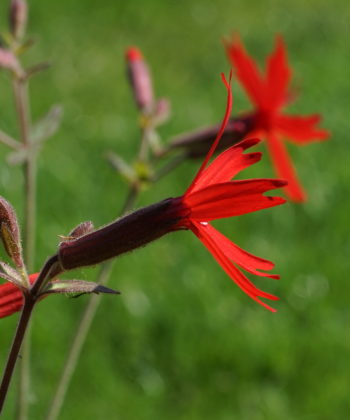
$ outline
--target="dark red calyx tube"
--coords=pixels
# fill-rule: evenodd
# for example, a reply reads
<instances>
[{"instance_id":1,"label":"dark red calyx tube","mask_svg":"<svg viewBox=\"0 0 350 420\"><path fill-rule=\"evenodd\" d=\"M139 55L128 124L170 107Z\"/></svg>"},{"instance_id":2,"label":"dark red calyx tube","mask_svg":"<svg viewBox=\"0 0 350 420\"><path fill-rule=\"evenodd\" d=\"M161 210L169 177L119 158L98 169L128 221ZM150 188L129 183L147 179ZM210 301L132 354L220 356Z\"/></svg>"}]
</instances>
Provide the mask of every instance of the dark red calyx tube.
<instances>
[{"instance_id":1,"label":"dark red calyx tube","mask_svg":"<svg viewBox=\"0 0 350 420\"><path fill-rule=\"evenodd\" d=\"M183 229L183 225L179 222L186 217L188 211L182 203L181 197L176 198L170 198L147 207L142 208L134 212L119 219L112 223L92 232L75 239L63 242L59 246L58 256L61 267L65 270L69 270L80 267L94 265L115 257L121 254L131 251L157 239L172 231Z\"/></svg>"}]
</instances>

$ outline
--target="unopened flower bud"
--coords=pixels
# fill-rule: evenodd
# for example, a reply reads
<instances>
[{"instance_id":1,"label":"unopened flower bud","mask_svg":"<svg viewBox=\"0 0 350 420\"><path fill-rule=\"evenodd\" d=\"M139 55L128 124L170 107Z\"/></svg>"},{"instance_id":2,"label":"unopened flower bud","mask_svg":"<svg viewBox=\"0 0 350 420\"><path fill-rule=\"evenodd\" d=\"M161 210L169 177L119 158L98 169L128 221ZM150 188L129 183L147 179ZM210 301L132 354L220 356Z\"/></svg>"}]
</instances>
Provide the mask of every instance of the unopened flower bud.
<instances>
[{"instance_id":1,"label":"unopened flower bud","mask_svg":"<svg viewBox=\"0 0 350 420\"><path fill-rule=\"evenodd\" d=\"M182 135L180 135L173 139L169 146L173 149L182 149L187 151L187 155L191 158L196 158L205 156L214 140L216 137L220 127L219 125L214 125L209 127L201 129ZM223 133L222 137L218 146L217 151L228 148L246 137L253 128L254 120L254 114L249 114L244 116L230 119Z\"/></svg>"},{"instance_id":2,"label":"unopened flower bud","mask_svg":"<svg viewBox=\"0 0 350 420\"><path fill-rule=\"evenodd\" d=\"M20 73L20 66L18 61L16 57L13 52L3 48L0 48L0 68L10 70L16 73Z\"/></svg>"},{"instance_id":3,"label":"unopened flower bud","mask_svg":"<svg viewBox=\"0 0 350 420\"><path fill-rule=\"evenodd\" d=\"M12 0L11 3L9 13L9 17L10 29L13 36L17 39L21 39L25 32L27 20L27 4L25 0Z\"/></svg>"},{"instance_id":4,"label":"unopened flower bud","mask_svg":"<svg viewBox=\"0 0 350 420\"><path fill-rule=\"evenodd\" d=\"M152 82L148 66L144 60L142 54L138 48L134 47L130 47L126 52L127 68L128 75L129 79L132 89L135 101L138 107L142 111L148 111L152 109L154 105L154 98Z\"/></svg>"},{"instance_id":5,"label":"unopened flower bud","mask_svg":"<svg viewBox=\"0 0 350 420\"><path fill-rule=\"evenodd\" d=\"M80 267L94 265L109 259L143 246L151 242L172 231L179 229L178 222L182 217L184 210L181 200L170 198L147 207L138 210L100 229L73 240L62 242L59 247L58 256L62 269L68 270Z\"/></svg>"},{"instance_id":6,"label":"unopened flower bud","mask_svg":"<svg viewBox=\"0 0 350 420\"><path fill-rule=\"evenodd\" d=\"M4 245L6 252L16 265L18 267L23 267L22 250L19 229L16 215L14 210L10 203L2 197L0 197L0 235Z\"/></svg>"}]
</instances>

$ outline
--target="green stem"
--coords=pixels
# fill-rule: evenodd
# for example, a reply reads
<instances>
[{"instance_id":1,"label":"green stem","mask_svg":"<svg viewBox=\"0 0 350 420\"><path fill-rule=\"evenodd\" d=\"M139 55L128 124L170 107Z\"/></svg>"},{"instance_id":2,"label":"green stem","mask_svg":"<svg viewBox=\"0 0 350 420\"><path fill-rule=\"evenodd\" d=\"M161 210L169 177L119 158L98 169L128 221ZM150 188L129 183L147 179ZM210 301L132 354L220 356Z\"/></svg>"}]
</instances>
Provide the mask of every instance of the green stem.
<instances>
[{"instance_id":1,"label":"green stem","mask_svg":"<svg viewBox=\"0 0 350 420\"><path fill-rule=\"evenodd\" d=\"M34 255L36 211L36 154L31 150L30 127L30 111L28 97L27 84L25 80L14 77L13 86L16 108L19 124L22 145L27 148L29 152L23 168L25 181L24 185L25 203L25 223L24 246L24 255L26 264L29 271L31 271L33 267Z\"/></svg>"},{"instance_id":2,"label":"green stem","mask_svg":"<svg viewBox=\"0 0 350 420\"><path fill-rule=\"evenodd\" d=\"M0 142L11 148L15 150L17 150L21 148L21 143L14 139L6 133L1 130L0 131Z\"/></svg>"},{"instance_id":3,"label":"green stem","mask_svg":"<svg viewBox=\"0 0 350 420\"><path fill-rule=\"evenodd\" d=\"M35 240L36 206L36 154L31 150L30 127L30 110L28 96L28 88L26 80L14 76L13 83L13 87L15 102L19 125L21 142L26 147L29 152L26 160L23 166L24 176L24 189L25 205L24 218L25 222L24 235L24 256L28 272L31 272L33 268ZM24 344L23 342L22 357L20 367L19 387L18 400L17 420L26 420L28 417L28 397L30 385L30 335L28 331Z\"/></svg>"}]
</instances>

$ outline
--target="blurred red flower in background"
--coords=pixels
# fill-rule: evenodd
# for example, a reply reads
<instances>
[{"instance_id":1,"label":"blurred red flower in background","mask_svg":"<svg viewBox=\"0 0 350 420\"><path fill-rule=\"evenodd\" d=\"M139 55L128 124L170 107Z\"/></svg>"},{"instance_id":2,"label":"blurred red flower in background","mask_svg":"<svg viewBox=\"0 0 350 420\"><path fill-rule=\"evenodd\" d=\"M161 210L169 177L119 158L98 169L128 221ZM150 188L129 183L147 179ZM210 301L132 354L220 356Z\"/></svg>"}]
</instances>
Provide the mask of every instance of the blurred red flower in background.
<instances>
[{"instance_id":1,"label":"blurred red flower in background","mask_svg":"<svg viewBox=\"0 0 350 420\"><path fill-rule=\"evenodd\" d=\"M282 110L288 101L288 84L290 80L292 71L288 64L285 45L282 38L277 36L275 50L267 59L265 78L261 73L253 59L246 52L237 35L232 42L226 42L226 48L229 59L236 70L236 75L256 108L252 134L265 136L270 155L278 175L288 181L286 191L293 201L304 201L306 196L298 180L292 163L289 157L286 147L280 138L285 136L298 145L303 145L313 141L326 139L329 135L328 131L318 128L317 125L321 118L318 114L305 116L283 114Z\"/></svg>"}]
</instances>

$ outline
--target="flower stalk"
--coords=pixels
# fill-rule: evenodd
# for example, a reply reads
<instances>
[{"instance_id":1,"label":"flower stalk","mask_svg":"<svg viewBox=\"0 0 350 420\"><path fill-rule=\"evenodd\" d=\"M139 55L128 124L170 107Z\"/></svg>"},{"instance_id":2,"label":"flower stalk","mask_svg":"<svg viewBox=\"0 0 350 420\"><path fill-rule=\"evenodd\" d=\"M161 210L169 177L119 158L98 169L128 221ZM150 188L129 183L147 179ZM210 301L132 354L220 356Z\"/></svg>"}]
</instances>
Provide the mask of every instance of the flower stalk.
<instances>
[{"instance_id":1,"label":"flower stalk","mask_svg":"<svg viewBox=\"0 0 350 420\"><path fill-rule=\"evenodd\" d=\"M32 311L34 307L35 301L31 299L30 295L25 295L25 302L18 325L8 358L2 380L0 387L0 414L1 414L6 397L9 386L22 344L24 339L27 328L31 317Z\"/></svg>"}]
</instances>

